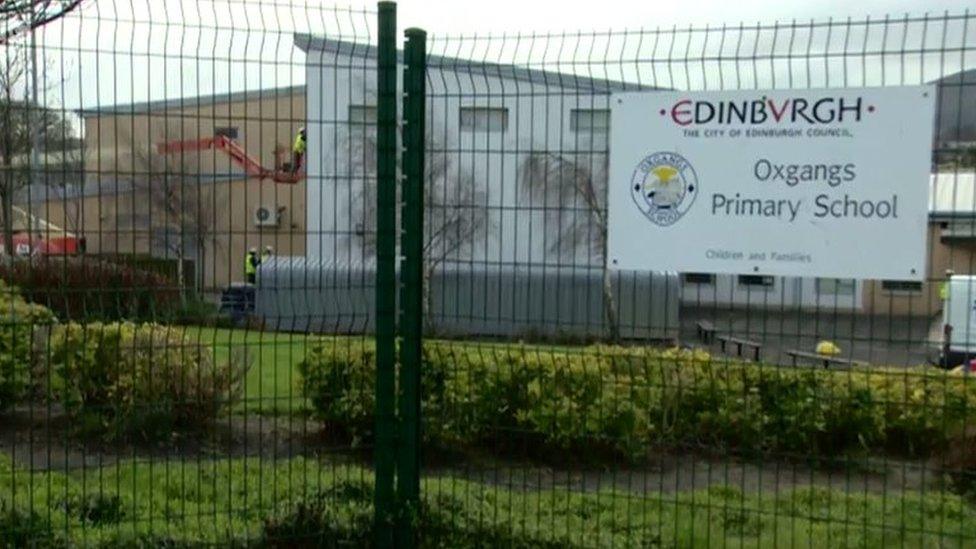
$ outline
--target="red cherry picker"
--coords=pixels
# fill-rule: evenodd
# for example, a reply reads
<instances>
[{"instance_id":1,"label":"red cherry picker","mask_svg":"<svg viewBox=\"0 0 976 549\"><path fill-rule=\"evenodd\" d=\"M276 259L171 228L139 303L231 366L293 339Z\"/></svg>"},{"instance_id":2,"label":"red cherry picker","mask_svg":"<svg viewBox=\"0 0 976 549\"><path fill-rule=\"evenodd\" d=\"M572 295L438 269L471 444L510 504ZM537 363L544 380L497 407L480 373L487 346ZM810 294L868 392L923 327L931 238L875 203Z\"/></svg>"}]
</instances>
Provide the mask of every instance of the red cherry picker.
<instances>
[{"instance_id":1,"label":"red cherry picker","mask_svg":"<svg viewBox=\"0 0 976 549\"><path fill-rule=\"evenodd\" d=\"M281 148L275 149L276 165L274 169L265 168L260 162L252 157L234 140L223 135L197 139L172 141L156 144L158 154L171 154L197 152L213 149L218 150L228 155L232 160L243 168L248 177L264 180L269 179L276 183L287 184L295 184L306 176L300 172L296 173L286 168L281 159L286 150Z\"/></svg>"}]
</instances>

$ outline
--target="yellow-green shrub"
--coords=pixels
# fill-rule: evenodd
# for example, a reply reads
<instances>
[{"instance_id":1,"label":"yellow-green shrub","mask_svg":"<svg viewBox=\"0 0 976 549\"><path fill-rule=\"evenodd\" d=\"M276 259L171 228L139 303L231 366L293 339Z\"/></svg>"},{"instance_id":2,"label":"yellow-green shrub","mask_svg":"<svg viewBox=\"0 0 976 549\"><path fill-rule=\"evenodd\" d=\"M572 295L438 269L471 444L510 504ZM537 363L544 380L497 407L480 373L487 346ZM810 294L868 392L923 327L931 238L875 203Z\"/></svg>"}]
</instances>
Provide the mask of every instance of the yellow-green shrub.
<instances>
[{"instance_id":1,"label":"yellow-green shrub","mask_svg":"<svg viewBox=\"0 0 976 549\"><path fill-rule=\"evenodd\" d=\"M215 364L212 349L185 336L183 328L151 324L115 323L105 324L95 323L86 325L71 323L57 326L51 333L48 366L52 381L51 396L62 403L66 412L76 420L75 425L82 431L110 438L133 437L144 439L160 439L184 429L206 426L216 418L224 407L236 397L244 371L244 366L234 359L225 364Z\"/></svg>"},{"instance_id":2,"label":"yellow-green shrub","mask_svg":"<svg viewBox=\"0 0 976 549\"><path fill-rule=\"evenodd\" d=\"M31 365L35 362L36 349L35 340L42 339L56 319L53 313L43 306L26 302L21 296L18 290L0 281L0 411L8 408L23 398L31 378Z\"/></svg>"},{"instance_id":3,"label":"yellow-green shrub","mask_svg":"<svg viewBox=\"0 0 976 549\"><path fill-rule=\"evenodd\" d=\"M355 439L373 437L373 413L375 400L372 396L375 389L375 351L373 347L360 341L348 341L341 345L315 344L308 349L306 357L298 366L304 382L305 391L319 417L328 424L349 434Z\"/></svg>"},{"instance_id":4,"label":"yellow-green shrub","mask_svg":"<svg viewBox=\"0 0 976 549\"><path fill-rule=\"evenodd\" d=\"M825 456L842 452L871 451L923 456L943 449L961 432L976 403L976 382L935 369L830 371L713 361L708 355L700 352L600 346L574 350L529 346L507 346L450 342L429 342L424 345L423 384L424 436L431 442L450 447L518 442L549 452L585 452L606 449L637 459L651 447L707 447L744 452L769 451ZM321 419L360 438L372 437L374 401L375 357L371 343L331 340L315 344L301 367L304 390Z\"/></svg>"},{"instance_id":5,"label":"yellow-green shrub","mask_svg":"<svg viewBox=\"0 0 976 549\"><path fill-rule=\"evenodd\" d=\"M318 417L332 429L348 435L354 443L372 439L375 423L375 347L373 343L360 340L336 340L330 343L317 343L310 346L304 360L298 364L305 395L310 399ZM441 417L442 396L445 392L445 375L435 369L442 363L428 361L425 354L425 366L422 378L423 392L429 396L422 401L424 417Z\"/></svg>"}]
</instances>

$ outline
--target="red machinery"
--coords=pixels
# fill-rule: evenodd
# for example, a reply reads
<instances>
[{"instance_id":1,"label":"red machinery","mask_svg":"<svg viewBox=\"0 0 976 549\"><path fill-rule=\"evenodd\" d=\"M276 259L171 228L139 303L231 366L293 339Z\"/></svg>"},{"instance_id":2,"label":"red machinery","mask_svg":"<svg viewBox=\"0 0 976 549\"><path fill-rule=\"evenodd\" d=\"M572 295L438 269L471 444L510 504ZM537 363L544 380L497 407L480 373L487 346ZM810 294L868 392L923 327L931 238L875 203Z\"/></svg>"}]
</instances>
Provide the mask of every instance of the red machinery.
<instances>
[{"instance_id":1,"label":"red machinery","mask_svg":"<svg viewBox=\"0 0 976 549\"><path fill-rule=\"evenodd\" d=\"M67 232L60 235L47 235L41 234L33 235L21 232L13 234L13 241L16 255L24 256L29 255L74 255L84 251L84 239ZM4 244L0 244L1 250Z\"/></svg>"},{"instance_id":2,"label":"red machinery","mask_svg":"<svg viewBox=\"0 0 976 549\"><path fill-rule=\"evenodd\" d=\"M232 160L243 167L248 177L262 179L270 179L277 183L294 184L304 178L304 174L292 172L281 168L280 156L282 152L280 149L275 151L277 167L273 170L263 167L258 161L253 158L234 140L222 135L192 140L181 140L156 144L158 154L171 154L183 152L197 152L212 149L220 150L230 156Z\"/></svg>"},{"instance_id":3,"label":"red machinery","mask_svg":"<svg viewBox=\"0 0 976 549\"><path fill-rule=\"evenodd\" d=\"M13 211L13 226L14 232L12 236L15 255L23 256L36 255L72 255L84 252L85 244L85 239L36 216L30 214L21 208L14 206ZM7 253L0 241L0 254Z\"/></svg>"}]
</instances>

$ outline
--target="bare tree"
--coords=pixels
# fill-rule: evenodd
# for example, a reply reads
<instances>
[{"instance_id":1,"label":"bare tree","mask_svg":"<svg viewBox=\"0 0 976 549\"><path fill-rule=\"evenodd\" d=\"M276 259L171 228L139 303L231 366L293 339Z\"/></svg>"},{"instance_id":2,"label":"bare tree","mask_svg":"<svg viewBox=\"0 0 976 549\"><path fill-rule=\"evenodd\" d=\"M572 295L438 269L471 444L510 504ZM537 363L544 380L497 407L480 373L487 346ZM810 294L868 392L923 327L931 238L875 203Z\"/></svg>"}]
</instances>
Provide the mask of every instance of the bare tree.
<instances>
[{"instance_id":1,"label":"bare tree","mask_svg":"<svg viewBox=\"0 0 976 549\"><path fill-rule=\"evenodd\" d=\"M603 268L602 289L604 316L608 326L610 339L615 340L619 338L619 319L610 274L605 265L607 249L607 209L606 205L608 174L607 153L588 152L564 155L547 152L538 152L527 155L521 166L521 192L534 203L544 205L545 227L555 229L547 251L562 259L578 259L582 254L588 262L599 261Z\"/></svg>"},{"instance_id":2,"label":"bare tree","mask_svg":"<svg viewBox=\"0 0 976 549\"><path fill-rule=\"evenodd\" d=\"M156 152L151 143L133 144L132 157L134 193L138 200L133 200L133 218L145 224L150 236L150 245L165 252L166 256L177 259L177 274L182 303L187 300L184 266L184 260L192 260L198 266L202 264L208 245L216 248L219 244L213 237L217 222L216 215L218 205L227 203L214 182L201 180L198 154L163 155ZM197 268L196 285L199 290L202 269ZM165 137L161 137L154 142L162 142Z\"/></svg>"},{"instance_id":3,"label":"bare tree","mask_svg":"<svg viewBox=\"0 0 976 549\"><path fill-rule=\"evenodd\" d=\"M0 44L4 44L15 38L63 17L80 6L84 0L1 0L0 8Z\"/></svg>"},{"instance_id":4,"label":"bare tree","mask_svg":"<svg viewBox=\"0 0 976 549\"><path fill-rule=\"evenodd\" d=\"M430 280L444 263L453 259L465 259L472 253L477 237L490 229L490 221L485 192L478 188L474 178L468 171L456 168L451 154L428 133L425 141L424 216L423 277L424 317L430 322L430 312L433 306L433 297L430 291ZM375 253L376 239L376 146L374 134L364 134L350 139L351 165L353 179L362 182L356 196L352 218L365 255ZM398 205L400 200L398 187Z\"/></svg>"},{"instance_id":5,"label":"bare tree","mask_svg":"<svg viewBox=\"0 0 976 549\"><path fill-rule=\"evenodd\" d=\"M23 154L24 144L29 149L31 142L28 125L26 120L27 102L20 99L22 93L19 89L24 85L24 80L27 74L27 66L24 57L6 47L4 66L0 68L0 144L0 159L3 169L3 181L0 187L0 207L2 211L3 241L5 253L13 255L13 205L14 193L27 183L28 179L14 169L14 159L17 154Z\"/></svg>"},{"instance_id":6,"label":"bare tree","mask_svg":"<svg viewBox=\"0 0 976 549\"><path fill-rule=\"evenodd\" d=\"M473 176L467 171L455 170L451 155L427 135L426 150L430 152L425 160L423 278L424 316L430 321L430 312L433 304L430 289L430 280L445 261L469 258L473 252L476 238L490 229L490 220L485 192L479 189Z\"/></svg>"},{"instance_id":7,"label":"bare tree","mask_svg":"<svg viewBox=\"0 0 976 549\"><path fill-rule=\"evenodd\" d=\"M37 104L28 97L32 84L27 82L30 73L26 47L14 44L5 44L1 46L5 54L0 66L0 165L3 171L3 180L0 184L0 212L4 250L12 250L14 226L13 204L18 192L28 185L40 166L35 166L31 153L44 153L44 165L59 165L60 169L50 170L43 180L50 183L63 171L65 175L80 176L81 154L81 144L71 124L62 111ZM54 85L44 79L46 86Z\"/></svg>"},{"instance_id":8,"label":"bare tree","mask_svg":"<svg viewBox=\"0 0 976 549\"><path fill-rule=\"evenodd\" d=\"M62 17L80 6L83 0L0 0L0 41L5 53L0 75L0 157L3 169L3 180L0 186L0 211L2 215L3 242L7 254L13 253L13 202L15 193L30 181L30 163L26 172L13 166L16 155L26 152L39 148L44 132L48 127L52 110L39 107L38 101L38 68L34 30ZM29 34L28 45L15 45L16 38ZM31 81L29 90L32 98L28 100L26 79L29 75ZM28 52L33 61L27 63ZM67 124L62 115L61 122Z\"/></svg>"}]
</instances>

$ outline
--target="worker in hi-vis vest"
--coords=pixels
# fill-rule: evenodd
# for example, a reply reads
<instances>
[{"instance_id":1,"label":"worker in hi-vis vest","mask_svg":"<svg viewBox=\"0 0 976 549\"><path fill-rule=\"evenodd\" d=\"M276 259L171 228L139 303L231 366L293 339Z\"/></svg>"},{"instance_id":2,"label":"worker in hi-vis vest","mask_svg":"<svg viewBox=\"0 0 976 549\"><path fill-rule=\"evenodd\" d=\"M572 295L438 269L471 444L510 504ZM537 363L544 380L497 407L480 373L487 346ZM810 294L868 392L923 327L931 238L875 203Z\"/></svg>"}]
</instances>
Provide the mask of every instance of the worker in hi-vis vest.
<instances>
[{"instance_id":1,"label":"worker in hi-vis vest","mask_svg":"<svg viewBox=\"0 0 976 549\"><path fill-rule=\"evenodd\" d=\"M954 271L951 269L947 269L945 272L945 278L940 285L939 291L939 295L940 299L944 305L947 301L949 297L949 285L951 277L954 275Z\"/></svg>"},{"instance_id":2,"label":"worker in hi-vis vest","mask_svg":"<svg viewBox=\"0 0 976 549\"><path fill-rule=\"evenodd\" d=\"M292 173L297 174L301 168L307 145L306 138L306 131L305 127L301 127L298 132L294 141L292 151L293 155L292 162Z\"/></svg>"},{"instance_id":3,"label":"worker in hi-vis vest","mask_svg":"<svg viewBox=\"0 0 976 549\"><path fill-rule=\"evenodd\" d=\"M245 262L244 269L246 282L253 284L256 280L257 269L260 262L257 249L256 247L251 247L245 257Z\"/></svg>"}]
</instances>

